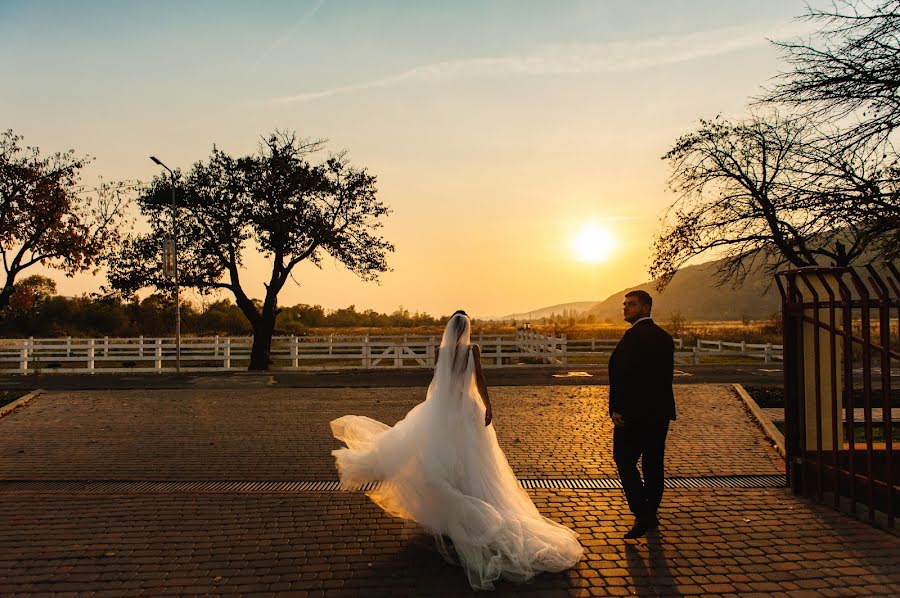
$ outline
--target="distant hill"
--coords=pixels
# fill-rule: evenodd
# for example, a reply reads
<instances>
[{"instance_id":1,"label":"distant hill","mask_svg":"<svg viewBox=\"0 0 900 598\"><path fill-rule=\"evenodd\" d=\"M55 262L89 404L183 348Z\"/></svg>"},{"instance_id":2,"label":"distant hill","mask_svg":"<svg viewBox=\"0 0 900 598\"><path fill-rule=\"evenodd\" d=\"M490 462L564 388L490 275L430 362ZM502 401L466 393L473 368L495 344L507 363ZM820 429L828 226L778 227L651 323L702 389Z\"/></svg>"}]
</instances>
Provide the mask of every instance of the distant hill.
<instances>
[{"instance_id":1,"label":"distant hill","mask_svg":"<svg viewBox=\"0 0 900 598\"><path fill-rule=\"evenodd\" d=\"M531 311L508 315L497 319L506 320L527 320L532 319L537 320L554 315L560 315L566 312L575 316L588 312L592 308L600 304L600 302L596 301L588 301L574 302L539 308Z\"/></svg>"},{"instance_id":2,"label":"distant hill","mask_svg":"<svg viewBox=\"0 0 900 598\"><path fill-rule=\"evenodd\" d=\"M649 292L654 298L654 316L662 321L677 312L689 320L766 320L781 309L781 297L772 277L763 273L756 273L749 276L741 287L734 289L730 285L716 286L715 274L717 261L682 268L662 293L657 292L653 281L623 290L598 303L588 311L602 319L610 318L616 321L621 318L621 304L626 292L639 289Z\"/></svg>"},{"instance_id":3,"label":"distant hill","mask_svg":"<svg viewBox=\"0 0 900 598\"><path fill-rule=\"evenodd\" d=\"M586 314L593 314L600 319L620 320L622 301L626 292L639 289L648 291L654 298L654 316L660 320L667 319L675 312L692 321L737 320L744 319L765 320L780 310L781 299L778 290L770 276L762 273L751 274L740 288L734 289L729 285L717 287L715 282L716 261L682 268L663 293L657 292L653 281L618 291L603 301L584 301L561 304L507 316L502 319L535 320L555 314L561 316L565 312L575 317Z\"/></svg>"}]
</instances>

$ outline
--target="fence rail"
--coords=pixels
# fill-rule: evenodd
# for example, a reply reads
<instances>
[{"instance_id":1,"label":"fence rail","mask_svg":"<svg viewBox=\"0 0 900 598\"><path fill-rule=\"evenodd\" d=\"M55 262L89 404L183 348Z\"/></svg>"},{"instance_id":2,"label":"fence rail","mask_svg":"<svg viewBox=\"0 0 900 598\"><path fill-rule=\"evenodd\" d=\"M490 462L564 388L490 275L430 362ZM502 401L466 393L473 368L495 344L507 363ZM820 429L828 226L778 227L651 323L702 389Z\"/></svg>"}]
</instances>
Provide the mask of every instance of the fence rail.
<instances>
[{"instance_id":1,"label":"fence rail","mask_svg":"<svg viewBox=\"0 0 900 598\"><path fill-rule=\"evenodd\" d=\"M154 338L141 336L136 338L96 338L10 339L0 340L0 374L45 372L78 373L166 372L175 370L176 345L173 337ZM270 357L272 369L293 370L374 368L432 368L440 337L407 335L379 336L329 336L282 336L273 338ZM582 339L576 340L527 331L509 335L475 335L472 340L481 346L485 367L520 364L537 365L602 364L608 359L619 339ZM210 337L182 337L181 357L182 371L239 371L248 367L253 337ZM684 348L681 338L676 340L676 361L681 364L699 364L703 355L741 356L761 358L767 363L781 358L781 346L717 341L698 341L697 346Z\"/></svg>"},{"instance_id":2,"label":"fence rail","mask_svg":"<svg viewBox=\"0 0 900 598\"><path fill-rule=\"evenodd\" d=\"M0 339L0 373L31 373L40 372L77 373L166 372L175 370L176 346L174 338L65 338L52 339ZM273 338L270 359L274 370L433 367L439 337L410 336L342 336L312 337L286 336ZM566 338L524 332L513 335L477 335L472 339L481 345L483 363L487 367L521 363L538 364L566 364ZM182 337L180 356L183 371L234 371L246 369L252 348L252 337L215 337Z\"/></svg>"},{"instance_id":3,"label":"fence rail","mask_svg":"<svg viewBox=\"0 0 900 598\"><path fill-rule=\"evenodd\" d=\"M764 363L770 363L782 360L782 345L772 344L755 344L744 342L730 342L719 340L698 340L696 346L690 347L684 345L683 339L675 338L676 358L676 363L683 365L693 365L700 364L703 355L712 356L754 358L762 359ZM590 358L608 359L619 339L592 339L567 340L567 356L576 362L583 363L588 363Z\"/></svg>"}]
</instances>

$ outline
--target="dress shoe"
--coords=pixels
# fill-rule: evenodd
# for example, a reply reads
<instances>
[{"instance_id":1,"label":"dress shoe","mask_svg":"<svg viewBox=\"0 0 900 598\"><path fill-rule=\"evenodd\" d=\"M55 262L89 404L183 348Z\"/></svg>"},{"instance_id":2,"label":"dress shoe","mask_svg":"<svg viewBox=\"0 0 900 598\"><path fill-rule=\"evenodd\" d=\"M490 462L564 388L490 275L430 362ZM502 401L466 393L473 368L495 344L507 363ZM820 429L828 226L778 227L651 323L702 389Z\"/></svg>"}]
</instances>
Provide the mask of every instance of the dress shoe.
<instances>
[{"instance_id":1,"label":"dress shoe","mask_svg":"<svg viewBox=\"0 0 900 598\"><path fill-rule=\"evenodd\" d=\"M623 535L624 539L636 539L644 536L648 530L646 523L642 518L638 518L633 526L630 531Z\"/></svg>"}]
</instances>

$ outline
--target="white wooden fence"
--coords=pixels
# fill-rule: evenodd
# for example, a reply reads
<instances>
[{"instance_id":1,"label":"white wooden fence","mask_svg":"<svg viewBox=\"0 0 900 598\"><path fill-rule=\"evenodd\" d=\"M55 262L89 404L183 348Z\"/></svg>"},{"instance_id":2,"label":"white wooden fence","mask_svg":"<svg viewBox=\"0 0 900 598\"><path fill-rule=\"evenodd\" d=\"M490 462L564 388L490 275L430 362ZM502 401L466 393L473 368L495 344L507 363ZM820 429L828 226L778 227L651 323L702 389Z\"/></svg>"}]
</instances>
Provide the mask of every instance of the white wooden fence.
<instances>
[{"instance_id":1,"label":"white wooden fence","mask_svg":"<svg viewBox=\"0 0 900 598\"><path fill-rule=\"evenodd\" d=\"M16 339L0 340L0 373L79 373L170 372L175 370L176 347L174 338L65 338L48 339ZM270 356L272 369L285 370L433 367L436 350L440 343L440 337L410 336L350 336L300 337L291 335L273 338ZM514 364L566 364L566 338L528 332L511 335L477 335L472 339L482 347L482 361L486 368ZM190 372L247 370L253 337L216 337L182 337L180 354L181 370Z\"/></svg>"},{"instance_id":2,"label":"white wooden fence","mask_svg":"<svg viewBox=\"0 0 900 598\"><path fill-rule=\"evenodd\" d=\"M762 359L765 364L782 359L782 346L771 344L754 344L743 342L729 342L718 340L698 340L695 347L685 347L682 339L675 338L676 356L676 363L683 365L693 365L700 364L702 355L713 356L755 358ZM567 341L566 352L570 364L580 363L584 364L605 361L611 354L619 339L593 339L573 339Z\"/></svg>"},{"instance_id":3,"label":"white wooden fence","mask_svg":"<svg viewBox=\"0 0 900 598\"><path fill-rule=\"evenodd\" d=\"M77 373L170 372L175 370L175 338L76 338L66 337L49 339L0 339L0 374L49 373ZM285 336L273 338L270 356L272 370L296 370L375 368L431 368L440 339L436 337L412 336ZM473 341L481 345L483 363L487 368L508 365L583 365L605 363L619 339L589 339L575 340L532 332L520 332L513 335L475 335ZM182 337L180 358L183 372L247 370L253 337L215 337ZM676 339L676 363L699 364L702 355L738 356L760 358L766 363L781 358L781 346L717 341L698 341L697 347L684 348L681 339Z\"/></svg>"}]
</instances>

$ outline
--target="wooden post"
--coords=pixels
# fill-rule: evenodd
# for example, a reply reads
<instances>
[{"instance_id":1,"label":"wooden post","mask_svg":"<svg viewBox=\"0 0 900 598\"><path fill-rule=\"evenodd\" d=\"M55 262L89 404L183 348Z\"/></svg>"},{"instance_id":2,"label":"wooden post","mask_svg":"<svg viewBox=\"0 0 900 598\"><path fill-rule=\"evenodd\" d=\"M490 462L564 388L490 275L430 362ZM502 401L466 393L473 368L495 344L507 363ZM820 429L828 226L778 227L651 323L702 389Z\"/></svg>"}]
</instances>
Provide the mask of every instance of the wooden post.
<instances>
[{"instance_id":1,"label":"wooden post","mask_svg":"<svg viewBox=\"0 0 900 598\"><path fill-rule=\"evenodd\" d=\"M770 364L772 360L772 344L768 343L765 348L764 353L765 357L764 358L764 363L766 364Z\"/></svg>"},{"instance_id":2,"label":"wooden post","mask_svg":"<svg viewBox=\"0 0 900 598\"><path fill-rule=\"evenodd\" d=\"M299 366L298 347L297 339L295 335L291 333L290 340L290 348L292 367L296 368Z\"/></svg>"},{"instance_id":3,"label":"wooden post","mask_svg":"<svg viewBox=\"0 0 900 598\"><path fill-rule=\"evenodd\" d=\"M220 342L219 335L215 335L214 340L214 358L218 358L219 356L219 344Z\"/></svg>"},{"instance_id":4,"label":"wooden post","mask_svg":"<svg viewBox=\"0 0 900 598\"><path fill-rule=\"evenodd\" d=\"M104 357L108 357L109 337L105 335L104 340L104 346L103 353Z\"/></svg>"},{"instance_id":5,"label":"wooden post","mask_svg":"<svg viewBox=\"0 0 900 598\"><path fill-rule=\"evenodd\" d=\"M71 354L72 340L71 336L67 336L66 347L66 356L71 358Z\"/></svg>"},{"instance_id":6,"label":"wooden post","mask_svg":"<svg viewBox=\"0 0 900 598\"><path fill-rule=\"evenodd\" d=\"M158 372L162 370L162 339L158 337L154 339L154 371Z\"/></svg>"},{"instance_id":7,"label":"wooden post","mask_svg":"<svg viewBox=\"0 0 900 598\"><path fill-rule=\"evenodd\" d=\"M567 335L563 333L561 341L561 359L562 365L568 366L567 343Z\"/></svg>"},{"instance_id":8,"label":"wooden post","mask_svg":"<svg viewBox=\"0 0 900 598\"><path fill-rule=\"evenodd\" d=\"M223 366L227 369L231 367L231 337L226 337L225 341L223 362Z\"/></svg>"},{"instance_id":9,"label":"wooden post","mask_svg":"<svg viewBox=\"0 0 900 598\"><path fill-rule=\"evenodd\" d=\"M138 356L143 358L144 354L144 339L143 335L139 335Z\"/></svg>"},{"instance_id":10,"label":"wooden post","mask_svg":"<svg viewBox=\"0 0 900 598\"><path fill-rule=\"evenodd\" d=\"M88 340L87 364L87 368L89 373L93 373L95 368L95 352L94 339L92 338Z\"/></svg>"},{"instance_id":11,"label":"wooden post","mask_svg":"<svg viewBox=\"0 0 900 598\"><path fill-rule=\"evenodd\" d=\"M693 364L695 365L699 365L700 363L700 350L699 346L693 348Z\"/></svg>"},{"instance_id":12,"label":"wooden post","mask_svg":"<svg viewBox=\"0 0 900 598\"><path fill-rule=\"evenodd\" d=\"M28 354L28 344L26 340L23 344L20 350L20 365L19 369L21 373L26 373L28 368Z\"/></svg>"}]
</instances>

